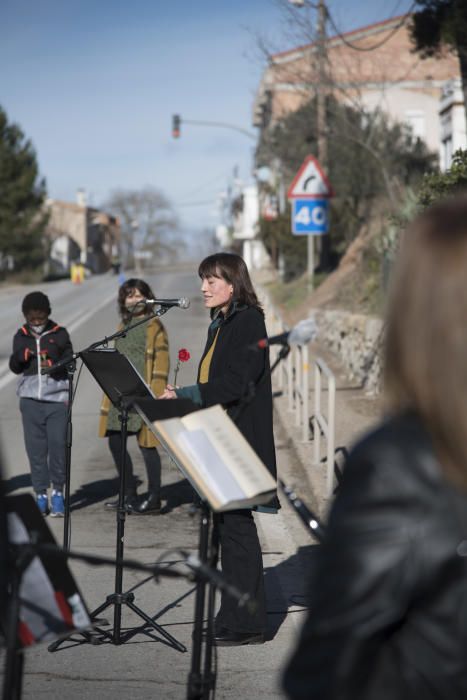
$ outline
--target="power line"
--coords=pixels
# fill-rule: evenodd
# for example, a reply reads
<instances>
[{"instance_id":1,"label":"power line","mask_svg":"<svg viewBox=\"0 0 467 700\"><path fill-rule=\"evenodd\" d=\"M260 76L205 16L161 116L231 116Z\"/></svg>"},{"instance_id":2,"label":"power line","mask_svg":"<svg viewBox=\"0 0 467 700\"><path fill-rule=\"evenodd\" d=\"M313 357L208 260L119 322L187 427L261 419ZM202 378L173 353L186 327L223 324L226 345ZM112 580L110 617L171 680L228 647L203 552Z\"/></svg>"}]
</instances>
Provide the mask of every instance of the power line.
<instances>
[{"instance_id":1,"label":"power line","mask_svg":"<svg viewBox=\"0 0 467 700\"><path fill-rule=\"evenodd\" d=\"M388 35L380 42L369 47L364 47L358 46L347 40L343 34L341 33L334 20L328 8L327 10L327 16L336 34L342 41L346 45L350 48L357 51L366 52L372 51L379 48L389 41L406 22L416 5L416 1L414 1L405 15L403 15L400 21Z\"/></svg>"},{"instance_id":2,"label":"power line","mask_svg":"<svg viewBox=\"0 0 467 700\"><path fill-rule=\"evenodd\" d=\"M218 183L222 178L227 178L229 174L224 171L216 176L210 178L206 181L195 188L190 190L183 194L182 199L188 198L194 195L210 186L214 183Z\"/></svg>"}]
</instances>

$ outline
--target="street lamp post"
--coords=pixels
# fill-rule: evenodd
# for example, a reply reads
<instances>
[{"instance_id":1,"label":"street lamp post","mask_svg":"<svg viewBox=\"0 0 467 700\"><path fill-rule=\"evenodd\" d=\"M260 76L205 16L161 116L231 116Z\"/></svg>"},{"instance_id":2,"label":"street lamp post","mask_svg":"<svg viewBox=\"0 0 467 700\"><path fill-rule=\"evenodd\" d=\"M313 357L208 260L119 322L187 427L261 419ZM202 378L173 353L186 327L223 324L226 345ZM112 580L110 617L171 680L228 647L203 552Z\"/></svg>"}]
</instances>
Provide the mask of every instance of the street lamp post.
<instances>
[{"instance_id":1,"label":"street lamp post","mask_svg":"<svg viewBox=\"0 0 467 700\"><path fill-rule=\"evenodd\" d=\"M202 120L183 119L179 114L174 114L172 117L172 133L173 137L178 139L181 134L181 127L182 123L197 126L220 128L231 130L241 134L253 140L256 140L256 135L244 128L237 125L226 122L222 122ZM230 185L222 206L224 208L226 200L230 209L231 195ZM238 166L234 166L234 181L238 179ZM232 216L229 212L227 216Z\"/></svg>"},{"instance_id":2,"label":"street lamp post","mask_svg":"<svg viewBox=\"0 0 467 700\"><path fill-rule=\"evenodd\" d=\"M244 128L234 124L223 122L210 121L200 120L182 119L180 115L177 114L172 116L172 133L174 138L179 138L181 131L181 124L188 124L196 126L203 126L221 128L232 130L241 133L249 138L254 140L256 139L256 135Z\"/></svg>"}]
</instances>

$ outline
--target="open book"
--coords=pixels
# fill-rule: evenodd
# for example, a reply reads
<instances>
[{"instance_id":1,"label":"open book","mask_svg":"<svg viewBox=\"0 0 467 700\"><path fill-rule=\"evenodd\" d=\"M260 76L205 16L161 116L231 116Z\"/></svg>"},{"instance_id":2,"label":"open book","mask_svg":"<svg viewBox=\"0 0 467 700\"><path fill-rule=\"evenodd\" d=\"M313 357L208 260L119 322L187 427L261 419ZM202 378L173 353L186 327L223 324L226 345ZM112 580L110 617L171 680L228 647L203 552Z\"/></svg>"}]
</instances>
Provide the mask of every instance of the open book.
<instances>
[{"instance_id":1,"label":"open book","mask_svg":"<svg viewBox=\"0 0 467 700\"><path fill-rule=\"evenodd\" d=\"M140 412L145 421L201 497L206 500L214 511L225 511L240 508L247 508L267 502L275 495L276 482L250 445L221 407L218 405L194 412L179 418L173 418L151 422Z\"/></svg>"}]
</instances>

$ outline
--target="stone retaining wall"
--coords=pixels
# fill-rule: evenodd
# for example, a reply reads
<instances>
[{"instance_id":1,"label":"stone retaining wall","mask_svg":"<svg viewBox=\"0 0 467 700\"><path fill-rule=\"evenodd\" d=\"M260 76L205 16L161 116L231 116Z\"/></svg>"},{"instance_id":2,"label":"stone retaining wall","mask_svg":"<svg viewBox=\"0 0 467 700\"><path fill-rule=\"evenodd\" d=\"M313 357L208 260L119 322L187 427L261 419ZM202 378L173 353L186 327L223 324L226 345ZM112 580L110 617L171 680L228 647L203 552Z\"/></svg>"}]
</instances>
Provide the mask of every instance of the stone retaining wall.
<instances>
[{"instance_id":1,"label":"stone retaining wall","mask_svg":"<svg viewBox=\"0 0 467 700\"><path fill-rule=\"evenodd\" d=\"M319 332L319 339L338 355L351 378L357 380L368 392L376 393L380 391L382 380L382 364L381 360L383 329L383 322L380 318L336 310L316 310L314 314Z\"/></svg>"}]
</instances>

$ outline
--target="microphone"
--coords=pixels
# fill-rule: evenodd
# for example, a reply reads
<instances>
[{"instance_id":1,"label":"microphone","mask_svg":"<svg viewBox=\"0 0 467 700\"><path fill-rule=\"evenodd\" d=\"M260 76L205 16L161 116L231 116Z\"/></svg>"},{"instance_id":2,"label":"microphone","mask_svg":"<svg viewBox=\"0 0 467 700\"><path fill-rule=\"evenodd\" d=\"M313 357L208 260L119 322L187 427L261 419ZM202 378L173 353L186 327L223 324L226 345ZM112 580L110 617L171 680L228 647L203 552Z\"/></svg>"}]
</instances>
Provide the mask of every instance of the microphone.
<instances>
[{"instance_id":1,"label":"microphone","mask_svg":"<svg viewBox=\"0 0 467 700\"><path fill-rule=\"evenodd\" d=\"M282 490L308 530L320 543L324 540L325 534L325 529L317 517L310 508L306 506L293 490L292 488L286 485L283 481L279 479L279 484Z\"/></svg>"},{"instance_id":2,"label":"microphone","mask_svg":"<svg viewBox=\"0 0 467 700\"><path fill-rule=\"evenodd\" d=\"M310 317L301 321L289 331L273 336L264 338L251 345L250 348L258 350L266 348L272 345L303 345L315 339L318 334L316 324L314 318Z\"/></svg>"},{"instance_id":3,"label":"microphone","mask_svg":"<svg viewBox=\"0 0 467 700\"><path fill-rule=\"evenodd\" d=\"M182 297L178 299L148 299L144 300L144 303L150 305L157 305L165 307L173 307L178 306L179 308L186 309L190 307L190 301L187 297Z\"/></svg>"}]
</instances>

